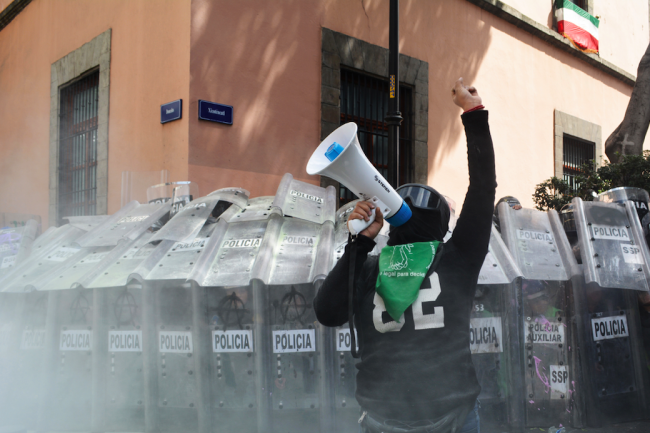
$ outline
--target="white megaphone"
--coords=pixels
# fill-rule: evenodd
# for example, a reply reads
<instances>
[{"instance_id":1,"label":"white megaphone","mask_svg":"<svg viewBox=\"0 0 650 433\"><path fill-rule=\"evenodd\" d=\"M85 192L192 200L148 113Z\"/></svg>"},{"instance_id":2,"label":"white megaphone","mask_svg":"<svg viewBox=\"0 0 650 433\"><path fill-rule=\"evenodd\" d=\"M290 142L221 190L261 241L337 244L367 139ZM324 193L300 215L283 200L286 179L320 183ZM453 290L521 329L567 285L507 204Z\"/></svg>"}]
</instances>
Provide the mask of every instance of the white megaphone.
<instances>
[{"instance_id":1,"label":"white megaphone","mask_svg":"<svg viewBox=\"0 0 650 433\"><path fill-rule=\"evenodd\" d=\"M319 146L309 160L306 170L309 175L323 175L331 178L344 185L360 198L371 201L375 206L380 208L386 221L393 226L400 226L411 218L412 213L409 207L399 195L368 160L360 146L357 137L357 126L353 121L339 127L326 138ZM348 228L351 234L355 235L367 228L375 220L375 210L373 209L370 221L356 220L348 221Z\"/></svg>"}]
</instances>

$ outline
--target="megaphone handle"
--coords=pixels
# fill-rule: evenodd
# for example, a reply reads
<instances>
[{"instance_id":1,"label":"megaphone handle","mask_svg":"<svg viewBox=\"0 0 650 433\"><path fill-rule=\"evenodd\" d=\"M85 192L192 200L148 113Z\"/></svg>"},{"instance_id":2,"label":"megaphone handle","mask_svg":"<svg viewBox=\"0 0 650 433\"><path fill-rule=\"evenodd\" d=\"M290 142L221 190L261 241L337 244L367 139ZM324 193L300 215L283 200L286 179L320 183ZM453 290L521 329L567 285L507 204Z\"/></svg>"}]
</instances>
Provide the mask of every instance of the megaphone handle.
<instances>
[{"instance_id":1,"label":"megaphone handle","mask_svg":"<svg viewBox=\"0 0 650 433\"><path fill-rule=\"evenodd\" d=\"M356 219L348 221L348 228L350 233L354 236L358 234L367 228L374 222L375 218L375 209L373 208L371 212L371 215L368 221L361 219Z\"/></svg>"}]
</instances>

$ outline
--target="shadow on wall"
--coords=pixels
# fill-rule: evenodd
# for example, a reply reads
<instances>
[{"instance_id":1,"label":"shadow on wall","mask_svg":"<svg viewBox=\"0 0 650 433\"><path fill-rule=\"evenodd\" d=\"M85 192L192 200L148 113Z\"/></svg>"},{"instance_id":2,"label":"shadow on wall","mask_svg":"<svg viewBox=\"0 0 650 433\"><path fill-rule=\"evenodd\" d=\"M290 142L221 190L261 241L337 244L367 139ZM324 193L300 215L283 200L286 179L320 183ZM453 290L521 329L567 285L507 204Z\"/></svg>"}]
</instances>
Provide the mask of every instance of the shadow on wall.
<instances>
[{"instance_id":1,"label":"shadow on wall","mask_svg":"<svg viewBox=\"0 0 650 433\"><path fill-rule=\"evenodd\" d=\"M246 1L236 2L193 0L190 71L190 105L189 158L190 172L202 172L200 183L208 190L236 184L251 190L253 195L272 194L278 184L258 186L289 171L302 181L319 182L305 176L304 168L313 149L318 146L321 114L321 26L371 43L388 47L388 1L341 2L337 1L305 2L300 0L269 2ZM464 143L458 109L450 100L450 90L457 77L463 76L466 83L473 84L491 40L489 27L483 20L484 11L464 0L402 1L400 7L400 51L404 54L427 62L429 66L428 106L425 98L417 98L414 110L416 137L416 158L426 159L429 172L442 164L458 143ZM197 99L205 99L234 106L235 124L231 126L199 122L196 116Z\"/></svg>"},{"instance_id":2,"label":"shadow on wall","mask_svg":"<svg viewBox=\"0 0 650 433\"><path fill-rule=\"evenodd\" d=\"M401 22L400 52L427 61L429 65L429 107L415 107L415 116L416 130L422 127L422 116L428 116L428 172L433 173L448 161L449 155L457 151L457 146L465 146L464 132L459 118L461 111L451 101L451 89L458 78L462 76L466 85L475 85L480 68L491 42L490 27L484 20L487 13L466 1L405 2L400 18ZM455 168L460 176L466 177L466 163ZM485 89L479 88L479 93L485 98ZM416 144L416 158L422 157Z\"/></svg>"},{"instance_id":3,"label":"shadow on wall","mask_svg":"<svg viewBox=\"0 0 650 433\"><path fill-rule=\"evenodd\" d=\"M228 2L193 0L192 5L192 25L190 69L190 104L189 165L211 168L209 178L201 181L210 183L207 189L229 186L234 183L253 190L255 194L273 194L277 185L256 185L268 175L281 177L286 171L305 178L305 168L309 155L305 148L317 145L320 66L320 40L319 11L315 2L291 1L262 2L254 1ZM198 99L205 99L234 106L234 124L229 126L197 120Z\"/></svg>"}]
</instances>

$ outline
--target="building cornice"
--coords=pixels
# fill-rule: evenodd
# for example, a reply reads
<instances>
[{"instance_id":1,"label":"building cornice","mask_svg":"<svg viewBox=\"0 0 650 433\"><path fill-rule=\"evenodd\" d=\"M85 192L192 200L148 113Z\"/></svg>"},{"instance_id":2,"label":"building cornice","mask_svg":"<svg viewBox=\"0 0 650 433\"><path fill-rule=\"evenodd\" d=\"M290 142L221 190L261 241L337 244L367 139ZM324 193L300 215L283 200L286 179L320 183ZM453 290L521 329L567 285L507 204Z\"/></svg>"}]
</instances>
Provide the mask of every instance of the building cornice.
<instances>
[{"instance_id":1,"label":"building cornice","mask_svg":"<svg viewBox=\"0 0 650 433\"><path fill-rule=\"evenodd\" d=\"M32 0L13 0L0 14L0 32L22 11Z\"/></svg>"},{"instance_id":2,"label":"building cornice","mask_svg":"<svg viewBox=\"0 0 650 433\"><path fill-rule=\"evenodd\" d=\"M498 0L467 0L471 3L487 11L548 43L553 46L562 50L606 73L632 87L635 85L636 77L628 72L605 60L595 54L588 54L581 51L576 48L565 38L554 30L550 29L543 25L524 15L516 9Z\"/></svg>"}]
</instances>

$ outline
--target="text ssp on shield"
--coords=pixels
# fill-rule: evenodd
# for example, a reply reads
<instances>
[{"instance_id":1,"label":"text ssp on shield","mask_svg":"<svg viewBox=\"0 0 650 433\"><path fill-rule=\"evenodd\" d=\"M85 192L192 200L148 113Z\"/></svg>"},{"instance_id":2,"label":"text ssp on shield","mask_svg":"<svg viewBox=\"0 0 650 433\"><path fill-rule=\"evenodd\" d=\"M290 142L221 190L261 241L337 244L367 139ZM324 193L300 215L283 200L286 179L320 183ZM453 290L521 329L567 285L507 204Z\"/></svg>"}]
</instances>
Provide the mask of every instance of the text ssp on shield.
<instances>
[{"instance_id":1,"label":"text ssp on shield","mask_svg":"<svg viewBox=\"0 0 650 433\"><path fill-rule=\"evenodd\" d=\"M159 331L159 352L164 353L192 353L193 349L192 336L191 332L181 331Z\"/></svg>"},{"instance_id":2,"label":"text ssp on shield","mask_svg":"<svg viewBox=\"0 0 650 433\"><path fill-rule=\"evenodd\" d=\"M228 330L226 331L212 331L213 352L218 353L237 353L235 352L248 353L254 351L252 330Z\"/></svg>"},{"instance_id":3,"label":"text ssp on shield","mask_svg":"<svg viewBox=\"0 0 650 433\"><path fill-rule=\"evenodd\" d=\"M561 365L550 365L550 379L551 395L551 399L559 399L564 398L568 391L568 387L567 384L569 380L569 374L567 366Z\"/></svg>"},{"instance_id":4,"label":"text ssp on shield","mask_svg":"<svg viewBox=\"0 0 650 433\"><path fill-rule=\"evenodd\" d=\"M60 336L60 345L59 350L64 351L92 351L92 330L62 330Z\"/></svg>"},{"instance_id":5,"label":"text ssp on shield","mask_svg":"<svg viewBox=\"0 0 650 433\"><path fill-rule=\"evenodd\" d=\"M315 329L307 329L305 330L283 330L273 331L272 335L273 343L273 352L278 353L315 352Z\"/></svg>"},{"instance_id":6,"label":"text ssp on shield","mask_svg":"<svg viewBox=\"0 0 650 433\"><path fill-rule=\"evenodd\" d=\"M625 315L621 315L619 316L614 316L591 319L592 325L592 334L594 341L617 338L629 337L627 320Z\"/></svg>"},{"instance_id":7,"label":"text ssp on shield","mask_svg":"<svg viewBox=\"0 0 650 433\"><path fill-rule=\"evenodd\" d=\"M111 352L142 352L142 331L136 330L127 330L123 331L109 331L109 343L108 350Z\"/></svg>"}]
</instances>

